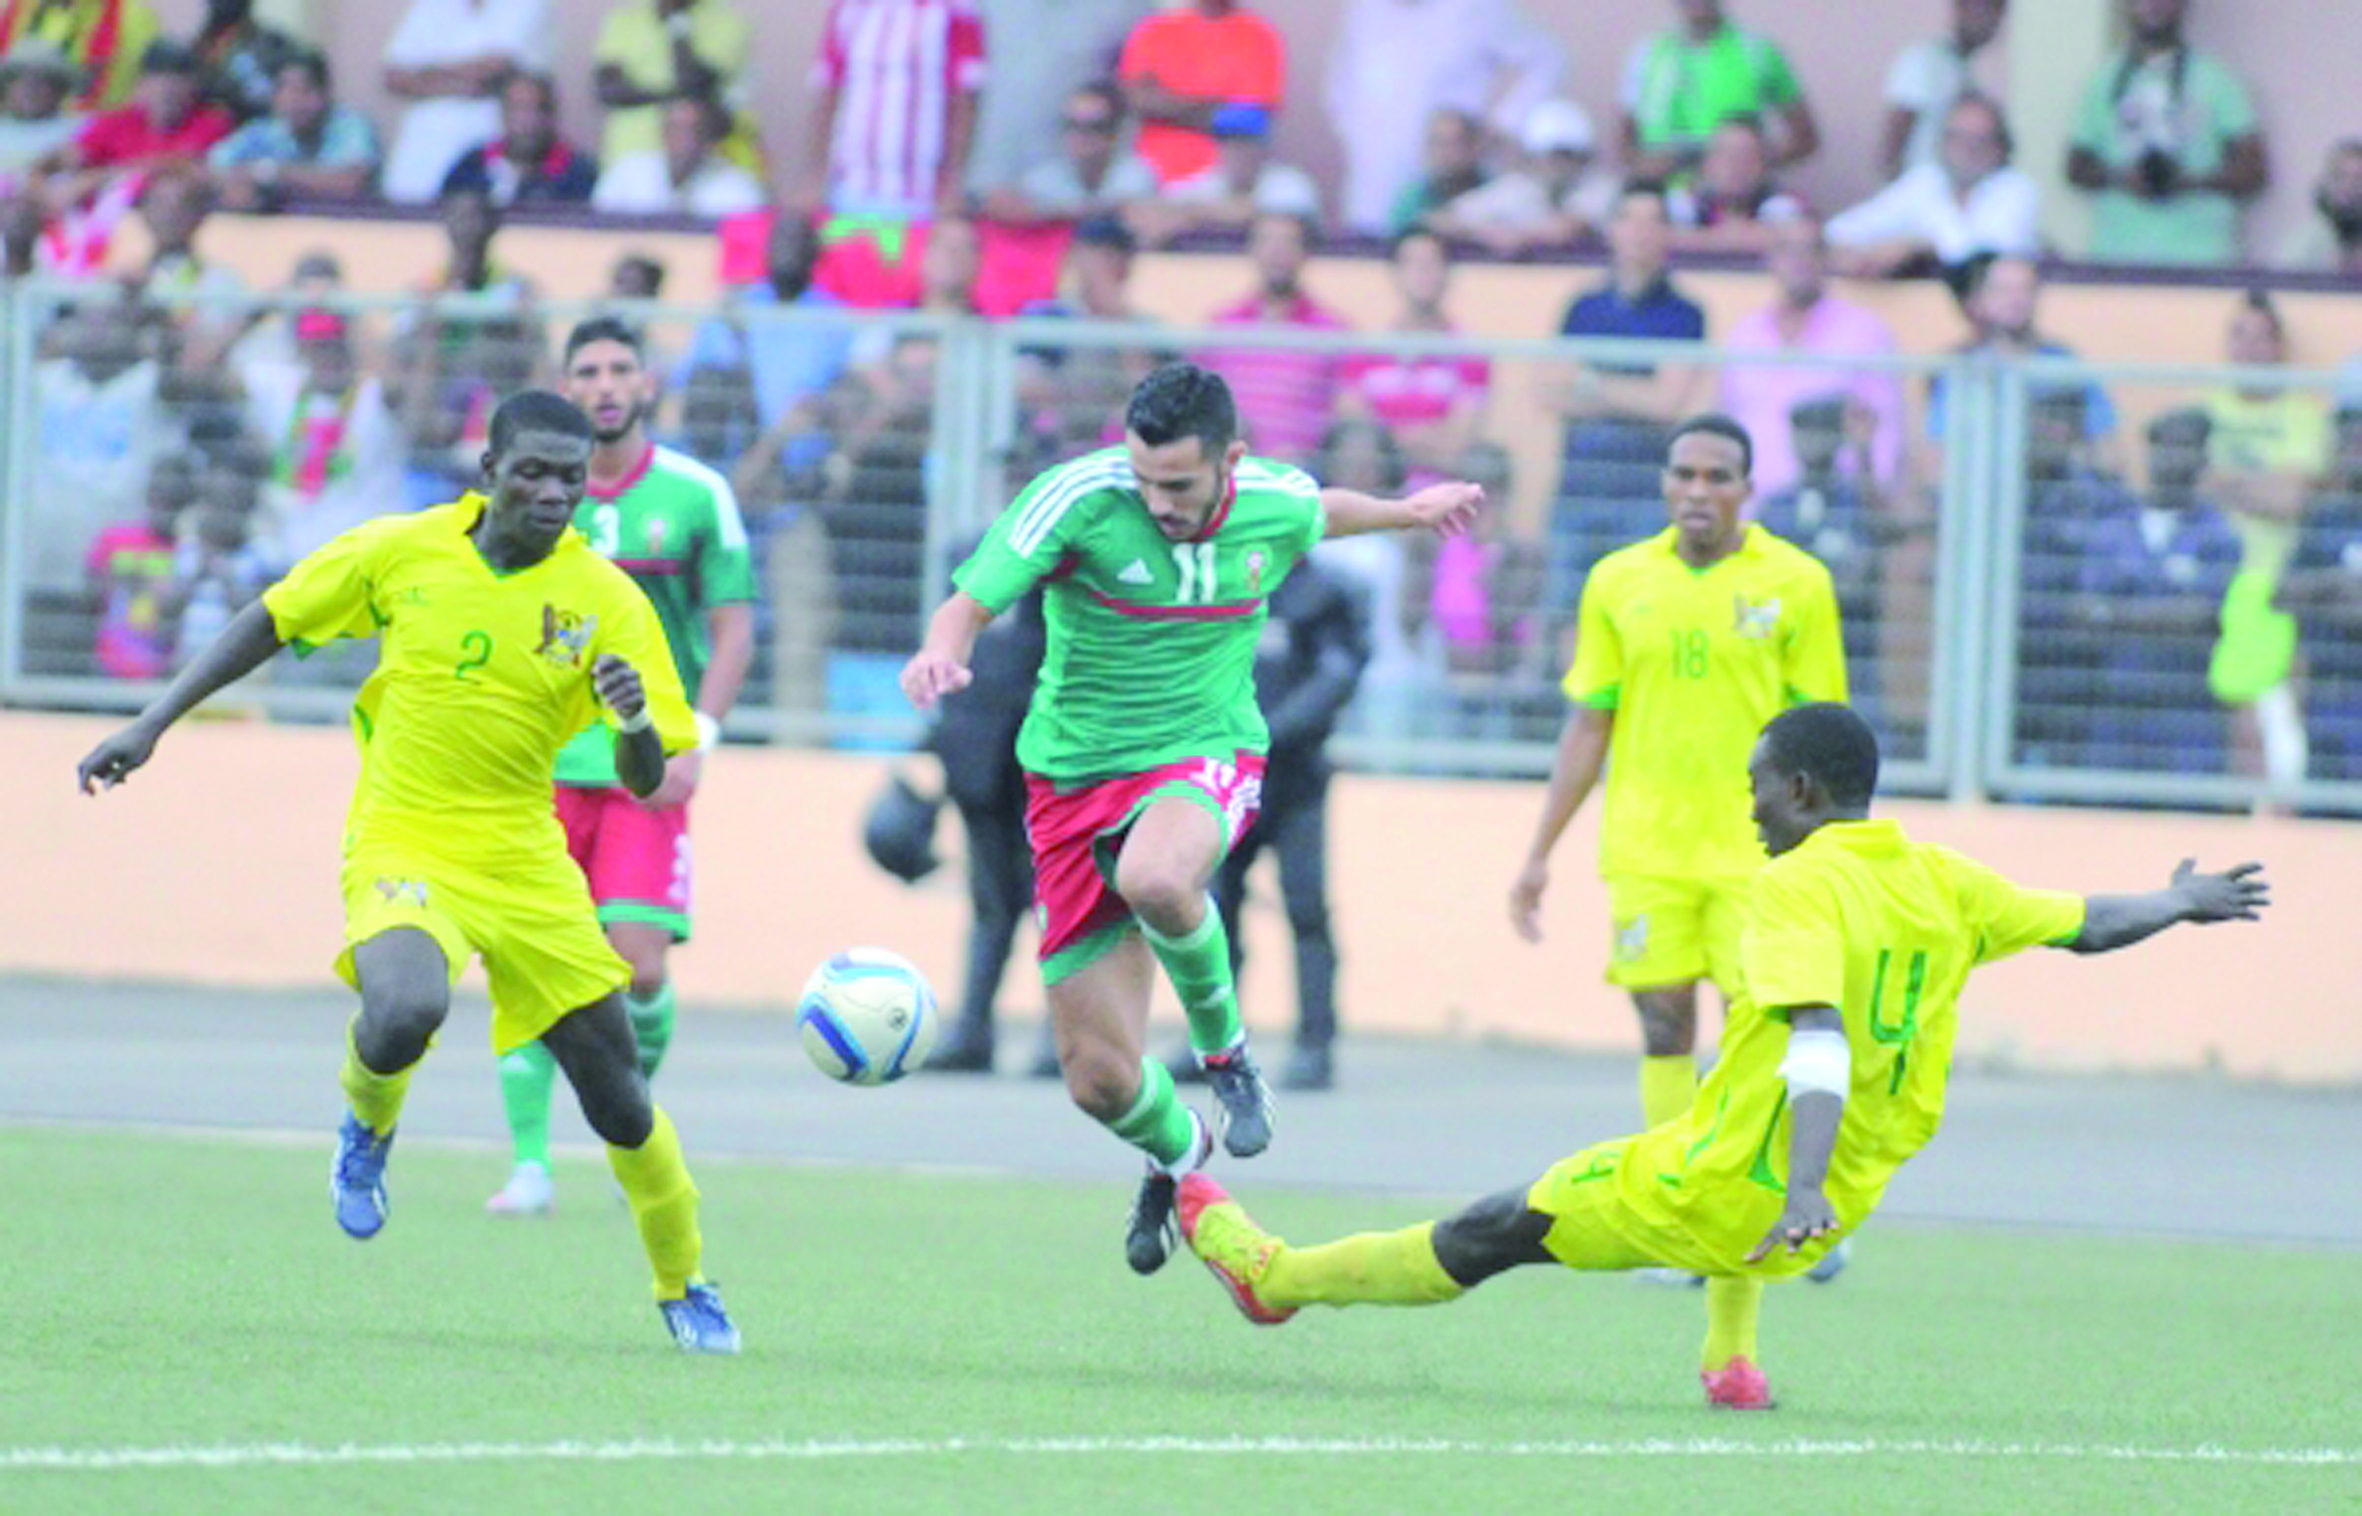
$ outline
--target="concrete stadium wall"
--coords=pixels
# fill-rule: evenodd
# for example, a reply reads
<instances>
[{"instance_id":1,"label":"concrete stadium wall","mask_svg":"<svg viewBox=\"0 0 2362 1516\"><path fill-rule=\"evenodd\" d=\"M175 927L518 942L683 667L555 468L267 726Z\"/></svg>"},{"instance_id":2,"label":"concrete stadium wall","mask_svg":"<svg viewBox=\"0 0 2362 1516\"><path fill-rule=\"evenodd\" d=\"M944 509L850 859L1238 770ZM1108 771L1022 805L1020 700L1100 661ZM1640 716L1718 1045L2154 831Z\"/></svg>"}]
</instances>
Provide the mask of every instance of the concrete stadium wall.
<instances>
[{"instance_id":1,"label":"concrete stadium wall","mask_svg":"<svg viewBox=\"0 0 2362 1516\"><path fill-rule=\"evenodd\" d=\"M276 727L238 717L234 696L218 718L192 720L126 787L92 800L71 794L73 763L110 728L91 718L0 713L0 826L17 866L0 873L0 972L258 986L326 985L340 933L335 854L356 756L341 730ZM2216 866L2249 856L2269 862L2281 904L2263 926L2185 932L2103 961L2033 953L1978 977L1963 1019L1961 1056L2048 1068L2208 1071L2309 1082L2362 1081L2362 1022L2342 993L2352 977L2352 933L2338 903L2349 896L2355 830L2326 823L1898 803L1888 808L1918 835L1961 847L2031 884L2128 891L2161 883L2182 855ZM1538 785L1347 777L1336 788L1332 872L1344 967L1341 1004L1348 1028L1621 1049L1636 1045L1630 1011L1600 980L1608 943L1586 818L1562 849L1544 946L1523 946L1506 925L1504 893L1541 795ZM964 920L955 819L938 840L953 862L917 889L905 889L872 867L858 844L858 819L889 765L883 758L731 747L712 762L696 829L699 938L678 958L682 993L693 1002L777 1008L789 1004L812 962L848 944L883 944L913 957L945 993L956 993ZM1293 1015L1289 955L1269 880L1259 880L1247 931L1249 1020L1274 1028ZM1021 1013L1040 1006L1038 979L1020 962L1004 1002Z\"/></svg>"}]
</instances>

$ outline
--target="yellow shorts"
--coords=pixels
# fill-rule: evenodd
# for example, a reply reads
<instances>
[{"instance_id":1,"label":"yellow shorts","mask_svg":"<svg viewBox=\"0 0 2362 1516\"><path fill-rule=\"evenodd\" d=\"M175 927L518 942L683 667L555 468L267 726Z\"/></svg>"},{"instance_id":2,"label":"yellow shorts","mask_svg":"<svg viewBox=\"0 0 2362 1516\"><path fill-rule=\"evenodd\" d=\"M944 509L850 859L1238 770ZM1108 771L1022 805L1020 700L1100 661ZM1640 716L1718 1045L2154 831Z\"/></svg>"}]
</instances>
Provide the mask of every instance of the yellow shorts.
<instances>
[{"instance_id":1,"label":"yellow shorts","mask_svg":"<svg viewBox=\"0 0 2362 1516\"><path fill-rule=\"evenodd\" d=\"M389 930L409 927L427 932L441 946L454 984L474 954L485 961L494 1009L491 1040L498 1055L537 1039L560 1018L628 984L630 968L605 940L584 876L562 850L547 860L525 855L503 861L498 873L453 865L405 843L362 841L349 843L340 878L346 916L345 944L334 965L341 978L358 988L352 949Z\"/></svg>"},{"instance_id":2,"label":"yellow shorts","mask_svg":"<svg viewBox=\"0 0 2362 1516\"><path fill-rule=\"evenodd\" d=\"M1783 1201L1777 1192L1750 1185L1723 1205L1711 1205L1712 1226L1700 1227L1667 1209L1634 1200L1635 1188L1657 1184L1656 1170L1676 1166L1679 1153L1649 1150L1646 1133L1601 1142L1555 1164L1528 1189L1528 1208L1554 1219L1543 1245L1561 1264L1577 1269L1608 1272L1658 1265L1706 1275L1781 1279L1808 1270L1838 1239L1824 1238L1792 1255L1783 1249L1750 1266L1743 1259L1782 1215Z\"/></svg>"},{"instance_id":3,"label":"yellow shorts","mask_svg":"<svg viewBox=\"0 0 2362 1516\"><path fill-rule=\"evenodd\" d=\"M1735 996L1741 983L1739 941L1750 881L1746 877L1688 878L1624 875L1607 878L1613 931L1607 981L1628 989L1646 989L1710 979L1726 996Z\"/></svg>"}]
</instances>

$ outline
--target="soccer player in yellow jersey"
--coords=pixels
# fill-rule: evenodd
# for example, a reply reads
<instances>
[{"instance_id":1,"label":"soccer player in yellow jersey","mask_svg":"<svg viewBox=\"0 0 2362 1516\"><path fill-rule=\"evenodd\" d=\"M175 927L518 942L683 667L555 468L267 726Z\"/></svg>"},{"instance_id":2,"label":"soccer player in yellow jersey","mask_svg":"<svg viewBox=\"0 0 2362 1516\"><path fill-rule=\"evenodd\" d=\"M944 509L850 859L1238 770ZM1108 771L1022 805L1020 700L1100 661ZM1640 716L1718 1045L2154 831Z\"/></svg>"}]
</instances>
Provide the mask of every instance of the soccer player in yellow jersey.
<instances>
[{"instance_id":1,"label":"soccer player in yellow jersey","mask_svg":"<svg viewBox=\"0 0 2362 1516\"><path fill-rule=\"evenodd\" d=\"M1613 932L1608 980L1630 991L1643 1029L1641 1091L1644 1122L1651 1127L1679 1115L1694 1096L1698 981L1710 978L1728 1003L1738 996L1738 930L1748 882L1764 859L1747 817L1745 756L1767 720L1792 704L1848 697L1839 618L1830 574L1815 558L1742 518L1751 490L1752 443L1744 427L1724 416L1691 418L1673 432L1661 481L1672 523L1659 535L1607 555L1592 569L1580 597L1575 652L1563 686L1572 707L1561 736L1542 815L1510 897L1512 923L1525 939L1537 942L1553 847L1606 770L1598 866L1608 886Z\"/></svg>"},{"instance_id":2,"label":"soccer player in yellow jersey","mask_svg":"<svg viewBox=\"0 0 2362 1516\"><path fill-rule=\"evenodd\" d=\"M1708 1328L1701 1367L1710 1404L1743 1409L1769 1408L1769 1387L1754 1360L1761 1284L1801 1272L1871 1216L1895 1172L1932 1137L1942 1116L1960 994L1972 969L2040 944L2088 954L2130 946L2176 923L2254 920L2269 901L2258 864L2206 876L2184 861L2166 888L2142 895L2088 897L2022 888L1961 854L1910 840L1893 822L1868 818L1879 758L1870 728L1845 706L1812 703L1777 716L1764 731L1748 764L1754 821L1772 858L1755 881L1742 937L1746 993L1733 1007L1720 1058L1685 1113L1642 1134L1600 1143L1451 1217L1398 1231L1298 1249L1263 1231L1213 1181L1194 1174L1180 1184L1179 1207L1185 1237L1252 1321L1276 1325L1307 1304L1423 1304L1447 1301L1514 1265L1553 1262L1588 1271L1671 1265L1707 1275Z\"/></svg>"},{"instance_id":3,"label":"soccer player in yellow jersey","mask_svg":"<svg viewBox=\"0 0 2362 1516\"><path fill-rule=\"evenodd\" d=\"M567 1074L629 1200L654 1271L658 1304L673 1337L687 1351L736 1353L740 1340L717 1292L702 1278L696 1196L672 1122L651 1101L620 994L630 970L602 935L583 874L571 861L549 797L553 759L567 740L606 711L614 730L620 780L641 797L663 784L668 755L694 750L700 737L653 607L628 576L571 529L594 444L590 420L558 394L530 390L504 401L491 420L486 491L422 513L381 518L341 535L301 562L235 619L133 723L98 746L79 766L81 788L112 787L144 764L173 721L292 642L301 651L338 637L379 637L380 661L352 710L363 766L347 821L342 873L347 939L335 967L361 994L340 1082L350 1103L330 1176L336 1220L355 1239L373 1238L387 1219L383 1172L411 1075L448 1011L451 989L471 955L482 955L490 977L496 1055L540 1038Z\"/></svg>"}]
</instances>

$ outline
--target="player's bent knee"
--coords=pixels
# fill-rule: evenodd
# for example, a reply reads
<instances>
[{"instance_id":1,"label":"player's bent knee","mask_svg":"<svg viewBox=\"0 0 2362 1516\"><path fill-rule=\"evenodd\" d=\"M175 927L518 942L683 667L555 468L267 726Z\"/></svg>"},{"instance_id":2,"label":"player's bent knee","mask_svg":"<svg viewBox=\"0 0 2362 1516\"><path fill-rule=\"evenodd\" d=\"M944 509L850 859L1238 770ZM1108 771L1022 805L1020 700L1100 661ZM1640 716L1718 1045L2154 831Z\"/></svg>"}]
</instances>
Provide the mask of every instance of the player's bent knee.
<instances>
[{"instance_id":1,"label":"player's bent knee","mask_svg":"<svg viewBox=\"0 0 2362 1516\"><path fill-rule=\"evenodd\" d=\"M1435 1224L1433 1244L1439 1265L1457 1282L1468 1289L1510 1268L1552 1259L1544 1243L1551 1227L1551 1218L1530 1208L1523 1188L1494 1194Z\"/></svg>"},{"instance_id":2,"label":"player's bent knee","mask_svg":"<svg viewBox=\"0 0 2362 1516\"><path fill-rule=\"evenodd\" d=\"M644 1144L653 1130L654 1110L646 1082L633 1067L610 1077L586 1081L586 1087L578 1091L585 1120L600 1140L612 1146L636 1148Z\"/></svg>"},{"instance_id":3,"label":"player's bent knee","mask_svg":"<svg viewBox=\"0 0 2362 1516\"><path fill-rule=\"evenodd\" d=\"M1063 1072L1068 1092L1075 1105L1102 1124L1122 1118L1138 1095L1139 1067L1136 1061L1126 1059L1112 1049L1095 1045L1075 1048L1064 1060Z\"/></svg>"}]
</instances>

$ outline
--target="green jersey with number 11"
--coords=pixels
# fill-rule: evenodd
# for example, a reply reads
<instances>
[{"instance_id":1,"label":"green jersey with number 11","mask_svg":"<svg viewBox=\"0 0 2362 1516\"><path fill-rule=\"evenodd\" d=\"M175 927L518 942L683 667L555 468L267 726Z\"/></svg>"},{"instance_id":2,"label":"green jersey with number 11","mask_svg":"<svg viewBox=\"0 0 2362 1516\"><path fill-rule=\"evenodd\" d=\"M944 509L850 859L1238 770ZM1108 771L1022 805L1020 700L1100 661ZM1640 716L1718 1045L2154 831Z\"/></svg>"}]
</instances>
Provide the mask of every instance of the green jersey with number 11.
<instances>
[{"instance_id":1,"label":"green jersey with number 11","mask_svg":"<svg viewBox=\"0 0 2362 1516\"><path fill-rule=\"evenodd\" d=\"M755 584L747 535L731 485L719 473L669 448L651 447L640 465L609 491L584 493L574 523L593 548L625 570L655 606L687 697L694 703L712 650L706 612L718 605L753 601ZM576 787L616 786L613 730L603 720L583 730L558 754L555 782Z\"/></svg>"},{"instance_id":2,"label":"green jersey with number 11","mask_svg":"<svg viewBox=\"0 0 2362 1516\"><path fill-rule=\"evenodd\" d=\"M1124 448L1097 451L1042 474L1021 493L954 577L957 587L998 614L1045 580L1046 655L1017 750L1022 768L1062 784L1133 774L1189 759L1265 751L1269 738L1254 695L1253 664L1271 593L1325 532L1319 486L1302 470L1254 457L1240 462L1231 490L1200 535L1184 542L1169 539L1149 514Z\"/></svg>"}]
</instances>

